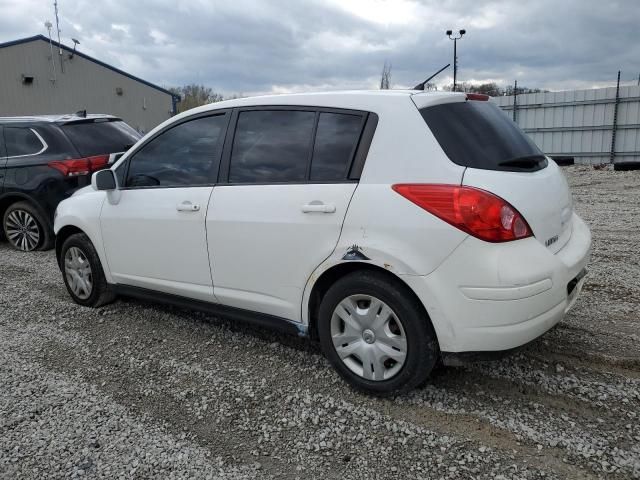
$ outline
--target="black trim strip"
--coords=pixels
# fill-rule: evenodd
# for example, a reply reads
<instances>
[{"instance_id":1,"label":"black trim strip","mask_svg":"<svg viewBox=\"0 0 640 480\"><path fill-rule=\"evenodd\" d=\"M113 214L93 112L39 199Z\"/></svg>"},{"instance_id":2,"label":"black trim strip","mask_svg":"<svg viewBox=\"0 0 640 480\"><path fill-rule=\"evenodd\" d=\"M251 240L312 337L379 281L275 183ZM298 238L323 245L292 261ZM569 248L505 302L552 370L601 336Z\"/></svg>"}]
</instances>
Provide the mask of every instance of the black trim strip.
<instances>
[{"instance_id":1,"label":"black trim strip","mask_svg":"<svg viewBox=\"0 0 640 480\"><path fill-rule=\"evenodd\" d=\"M441 352L441 358L444 365L452 367L462 367L472 363L496 361L516 353L526 347L530 342L523 345L509 349L496 351L478 351L456 352Z\"/></svg>"},{"instance_id":2,"label":"black trim strip","mask_svg":"<svg viewBox=\"0 0 640 480\"><path fill-rule=\"evenodd\" d=\"M367 115L366 122L351 169L348 178L352 180L360 180L362 173L369 151L378 123L378 115L372 112Z\"/></svg>"},{"instance_id":3,"label":"black trim strip","mask_svg":"<svg viewBox=\"0 0 640 480\"><path fill-rule=\"evenodd\" d=\"M160 292L138 287L116 284L111 284L110 288L118 295L171 305L181 308L200 311L242 322L279 331L283 333L304 337L308 336L308 327L300 323L272 315L247 310L203 301L166 293Z\"/></svg>"}]
</instances>

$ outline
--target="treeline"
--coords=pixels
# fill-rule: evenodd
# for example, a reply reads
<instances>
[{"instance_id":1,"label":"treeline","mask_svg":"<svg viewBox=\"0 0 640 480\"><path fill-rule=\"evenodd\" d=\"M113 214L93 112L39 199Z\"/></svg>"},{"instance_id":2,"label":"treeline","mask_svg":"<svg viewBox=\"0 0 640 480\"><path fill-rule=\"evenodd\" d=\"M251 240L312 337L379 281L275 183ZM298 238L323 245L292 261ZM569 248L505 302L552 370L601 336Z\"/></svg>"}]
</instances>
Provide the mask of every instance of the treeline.
<instances>
[{"instance_id":1,"label":"treeline","mask_svg":"<svg viewBox=\"0 0 640 480\"><path fill-rule=\"evenodd\" d=\"M230 99L239 98L241 95L234 95L226 97L219 93L215 92L212 88L196 84L191 84L180 87L172 87L168 88L169 91L180 96L181 100L177 105L177 113L180 113L189 109L208 104Z\"/></svg>"},{"instance_id":2,"label":"treeline","mask_svg":"<svg viewBox=\"0 0 640 480\"><path fill-rule=\"evenodd\" d=\"M503 88L494 82L478 84L472 84L468 82L462 82L457 84L457 91L469 93L478 93L488 95L494 97L506 95L508 96L514 94L514 86L510 85ZM519 85L517 89L517 94L548 92L549 91L537 88L520 87ZM452 91L453 87L453 83L444 87L443 90L448 91Z\"/></svg>"}]
</instances>

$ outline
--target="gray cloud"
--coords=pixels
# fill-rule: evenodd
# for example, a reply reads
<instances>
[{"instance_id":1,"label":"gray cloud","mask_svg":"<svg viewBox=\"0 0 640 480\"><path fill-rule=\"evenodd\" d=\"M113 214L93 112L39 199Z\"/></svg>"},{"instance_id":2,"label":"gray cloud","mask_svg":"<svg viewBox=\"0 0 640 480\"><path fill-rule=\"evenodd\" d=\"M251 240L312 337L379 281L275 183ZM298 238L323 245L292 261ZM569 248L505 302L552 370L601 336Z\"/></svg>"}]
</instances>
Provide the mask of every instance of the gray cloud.
<instances>
[{"instance_id":1,"label":"gray cloud","mask_svg":"<svg viewBox=\"0 0 640 480\"><path fill-rule=\"evenodd\" d=\"M444 29L466 28L468 33L459 44L460 80L495 81L504 84L517 79L521 85L554 89L588 87L612 83L619 68L627 80L637 79L640 68L640 45L636 27L640 22L640 5L636 0L604 1L584 0L538 0L534 2L461 0L386 0L300 1L275 0L262 2L251 0L218 1L194 0L187 2L159 0L125 1L60 0L63 43L78 37L82 51L153 82L168 86L194 82L206 84L225 94L318 89L371 88L376 86L384 61L392 63L392 84L397 87L410 87L451 60L452 44L444 35ZM44 32L43 21L53 18L51 5L35 0L0 0L0 42ZM451 70L440 76L440 83L450 82Z\"/></svg>"}]
</instances>

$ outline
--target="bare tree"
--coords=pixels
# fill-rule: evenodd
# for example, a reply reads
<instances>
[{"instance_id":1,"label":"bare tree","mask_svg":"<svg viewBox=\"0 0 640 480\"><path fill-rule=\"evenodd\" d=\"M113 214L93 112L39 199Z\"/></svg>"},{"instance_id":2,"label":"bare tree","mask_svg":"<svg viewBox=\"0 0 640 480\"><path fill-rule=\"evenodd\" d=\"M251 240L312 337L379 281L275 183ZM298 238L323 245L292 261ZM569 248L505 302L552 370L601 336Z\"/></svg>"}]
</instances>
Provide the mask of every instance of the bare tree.
<instances>
[{"instance_id":1,"label":"bare tree","mask_svg":"<svg viewBox=\"0 0 640 480\"><path fill-rule=\"evenodd\" d=\"M382 72L381 77L380 85L380 89L390 89L391 72L391 68L392 68L391 64L386 61L385 61Z\"/></svg>"}]
</instances>

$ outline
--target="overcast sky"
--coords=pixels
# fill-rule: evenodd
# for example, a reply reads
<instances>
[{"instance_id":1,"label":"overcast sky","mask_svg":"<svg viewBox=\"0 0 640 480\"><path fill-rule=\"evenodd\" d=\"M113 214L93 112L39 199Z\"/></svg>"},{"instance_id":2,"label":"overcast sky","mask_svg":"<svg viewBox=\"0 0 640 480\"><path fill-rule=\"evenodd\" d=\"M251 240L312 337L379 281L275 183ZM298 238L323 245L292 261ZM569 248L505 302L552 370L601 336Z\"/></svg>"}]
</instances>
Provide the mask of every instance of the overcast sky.
<instances>
[{"instance_id":1,"label":"overcast sky","mask_svg":"<svg viewBox=\"0 0 640 480\"><path fill-rule=\"evenodd\" d=\"M621 68L624 81L636 83L640 69L640 0L515 0L493 1L471 0L224 0L59 0L62 43L72 45L71 38L79 39L81 51L161 86L201 83L227 95L315 90L377 88L384 61L392 64L392 88L411 87L452 60L453 43L443 33L448 29L467 29L465 37L459 42L459 81L510 83L517 78L520 85L555 90L611 85ZM0 0L0 42L45 33L44 21L54 21L53 0ZM438 84L451 83L452 69L438 76Z\"/></svg>"}]
</instances>

